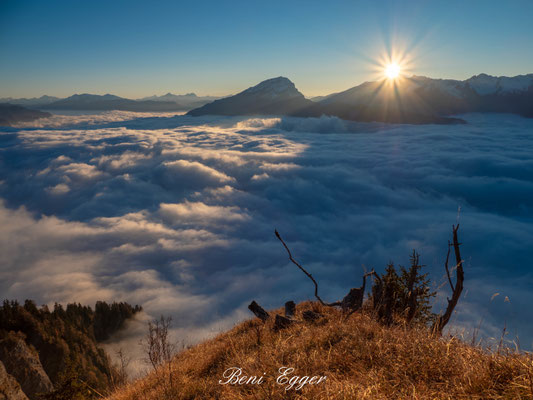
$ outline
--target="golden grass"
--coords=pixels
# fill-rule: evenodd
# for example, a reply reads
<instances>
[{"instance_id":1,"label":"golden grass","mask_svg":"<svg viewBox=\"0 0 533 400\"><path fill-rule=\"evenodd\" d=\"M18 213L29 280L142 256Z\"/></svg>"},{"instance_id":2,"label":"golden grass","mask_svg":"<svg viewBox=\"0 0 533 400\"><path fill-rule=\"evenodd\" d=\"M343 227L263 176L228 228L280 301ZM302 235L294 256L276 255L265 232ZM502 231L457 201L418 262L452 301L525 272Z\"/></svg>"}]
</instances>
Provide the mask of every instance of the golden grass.
<instances>
[{"instance_id":1,"label":"golden grass","mask_svg":"<svg viewBox=\"0 0 533 400\"><path fill-rule=\"evenodd\" d=\"M172 386L170 386L168 369L162 369L130 384L110 396L108 400L175 399L225 399L229 400L256 399L533 399L533 359L530 355L518 354L507 351L502 354L490 353L452 338L435 338L423 327L408 328L403 326L384 327L365 313L355 313L347 319L338 311L308 302L297 305L296 318L300 319L303 310L312 309L326 315L322 320L314 323L299 323L277 332L272 329L273 322L262 323L257 319L245 321L229 331L179 354L172 363ZM316 385L306 385L300 390L285 390L286 386L277 385L278 369L283 366L295 368L294 374L301 376L327 375L326 381ZM246 375L267 376L261 385L219 385L225 370L231 367L241 367Z\"/></svg>"}]
</instances>

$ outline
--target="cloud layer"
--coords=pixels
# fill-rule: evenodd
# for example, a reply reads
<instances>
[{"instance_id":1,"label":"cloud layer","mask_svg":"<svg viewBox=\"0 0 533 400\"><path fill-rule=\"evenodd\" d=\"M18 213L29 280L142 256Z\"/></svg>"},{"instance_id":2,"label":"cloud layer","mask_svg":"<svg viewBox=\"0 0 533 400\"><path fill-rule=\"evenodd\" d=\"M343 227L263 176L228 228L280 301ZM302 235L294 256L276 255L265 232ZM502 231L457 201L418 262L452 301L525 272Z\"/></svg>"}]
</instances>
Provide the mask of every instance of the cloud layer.
<instances>
[{"instance_id":1,"label":"cloud layer","mask_svg":"<svg viewBox=\"0 0 533 400\"><path fill-rule=\"evenodd\" d=\"M533 121L513 116L467 115L467 126L389 126L349 123L333 118L306 119L288 118L252 119L173 116L133 118L132 113L107 113L97 116L60 116L54 124L6 129L0 133L0 252L0 290L5 298L33 298L40 303L76 301L91 304L98 300L118 300L141 304L150 315L171 314L182 338L191 342L247 316L246 305L254 298L266 307L278 307L286 301L312 298L312 285L289 261L272 231L278 228L298 258L318 279L322 298L338 300L352 287L360 285L363 266L382 271L388 261L407 265L409 254L415 247L440 293L438 305L444 305L446 293L443 264L452 224L460 222L466 273L466 292L453 321L457 329L473 330L481 319L485 334L497 336L506 323L510 341L518 334L522 347L531 349L533 321L531 307L533 244Z\"/></svg>"}]
</instances>

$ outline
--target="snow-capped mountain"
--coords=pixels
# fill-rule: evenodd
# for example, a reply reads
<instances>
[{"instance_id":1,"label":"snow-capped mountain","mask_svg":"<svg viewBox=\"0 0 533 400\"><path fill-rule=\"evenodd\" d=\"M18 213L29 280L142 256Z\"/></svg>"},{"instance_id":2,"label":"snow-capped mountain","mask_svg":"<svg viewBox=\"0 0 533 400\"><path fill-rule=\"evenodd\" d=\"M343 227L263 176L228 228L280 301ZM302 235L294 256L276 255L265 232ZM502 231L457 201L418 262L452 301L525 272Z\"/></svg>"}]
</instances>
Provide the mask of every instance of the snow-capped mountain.
<instances>
[{"instance_id":1,"label":"snow-capped mountain","mask_svg":"<svg viewBox=\"0 0 533 400\"><path fill-rule=\"evenodd\" d=\"M447 79L436 79L419 76L403 78L393 83L385 80L365 83L342 92L331 95L319 102L324 113L351 120L416 123L437 122L437 123L458 122L448 116L469 112L493 112L514 113L529 117L533 117L533 74L510 77L495 77L484 74L480 74L463 81Z\"/></svg>"},{"instance_id":2,"label":"snow-capped mountain","mask_svg":"<svg viewBox=\"0 0 533 400\"><path fill-rule=\"evenodd\" d=\"M484 74L480 74L463 81L448 79L436 79L420 76L405 77L393 82L386 80L367 82L344 91L310 101L299 92L291 81L283 77L266 80L235 95L209 103L204 106L190 111L189 115L217 114L222 115L276 115L311 116L329 115L356 121L372 121L396 123L456 123L464 121L450 116L468 112L497 112L514 113L533 118L533 74L510 77L495 77Z\"/></svg>"},{"instance_id":3,"label":"snow-capped mountain","mask_svg":"<svg viewBox=\"0 0 533 400\"><path fill-rule=\"evenodd\" d=\"M304 97L296 88L293 82L284 77L278 77L263 81L257 85L249 88L242 92L241 95L256 95L261 97L274 99L279 98L289 98Z\"/></svg>"},{"instance_id":4,"label":"snow-capped mountain","mask_svg":"<svg viewBox=\"0 0 533 400\"><path fill-rule=\"evenodd\" d=\"M312 107L316 104L305 98L296 88L293 82L283 76L266 80L235 95L214 101L199 108L189 111L189 114L194 116L212 114L219 115L299 115Z\"/></svg>"},{"instance_id":5,"label":"snow-capped mountain","mask_svg":"<svg viewBox=\"0 0 533 400\"><path fill-rule=\"evenodd\" d=\"M463 82L464 85L469 87L479 95L498 94L503 94L525 92L531 88L533 84L533 74L514 76L516 77L504 77L506 76L497 77L491 76L483 73L472 77Z\"/></svg>"},{"instance_id":6,"label":"snow-capped mountain","mask_svg":"<svg viewBox=\"0 0 533 400\"><path fill-rule=\"evenodd\" d=\"M78 94L62 99L50 96L28 99L3 98L0 102L21 105L34 109L67 110L88 110L101 111L114 110L137 111L179 111L190 110L188 115L285 115L305 117L328 115L356 121L372 121L396 123L454 123L462 120L450 116L470 112L493 112L518 114L527 117L533 117L533 74L521 75L513 77L493 76L482 73L465 80L437 79L420 76L404 77L393 82L386 80L364 83L341 92L309 100L304 97L290 80L282 76L266 80L235 95L218 99L211 96L197 96L193 93L178 95L170 93L160 96L151 96L136 100L128 99L109 94L104 95Z\"/></svg>"}]
</instances>

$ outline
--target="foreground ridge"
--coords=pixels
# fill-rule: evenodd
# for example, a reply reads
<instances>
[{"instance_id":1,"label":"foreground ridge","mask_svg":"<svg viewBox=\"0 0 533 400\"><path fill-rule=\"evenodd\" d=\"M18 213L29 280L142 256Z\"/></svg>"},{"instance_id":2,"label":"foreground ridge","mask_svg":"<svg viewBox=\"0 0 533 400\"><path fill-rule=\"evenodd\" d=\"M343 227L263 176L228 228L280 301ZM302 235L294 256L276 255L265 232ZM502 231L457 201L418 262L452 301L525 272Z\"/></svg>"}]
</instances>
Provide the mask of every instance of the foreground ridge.
<instances>
[{"instance_id":1,"label":"foreground ridge","mask_svg":"<svg viewBox=\"0 0 533 400\"><path fill-rule=\"evenodd\" d=\"M316 320L292 324L281 330L273 329L273 317L265 323L258 319L245 321L227 332L184 351L174 358L169 368L163 368L124 387L110 396L109 400L150 399L345 399L380 399L403 398L432 399L456 399L479 398L488 399L513 398L531 398L533 391L530 381L533 371L532 356L506 350L495 352L466 344L457 338L434 336L425 326L396 324L387 327L374 319L367 305L362 310L347 317L340 311L312 302L297 304L294 318L301 321L305 312L311 311L322 316ZM308 381L298 389L301 382L293 385L276 381L282 367L294 368L290 376L325 377L320 383ZM232 368L241 370L241 376L248 376L244 384L221 384L227 380ZM259 377L263 377L262 383L257 383ZM270 313L283 313L281 309Z\"/></svg>"}]
</instances>

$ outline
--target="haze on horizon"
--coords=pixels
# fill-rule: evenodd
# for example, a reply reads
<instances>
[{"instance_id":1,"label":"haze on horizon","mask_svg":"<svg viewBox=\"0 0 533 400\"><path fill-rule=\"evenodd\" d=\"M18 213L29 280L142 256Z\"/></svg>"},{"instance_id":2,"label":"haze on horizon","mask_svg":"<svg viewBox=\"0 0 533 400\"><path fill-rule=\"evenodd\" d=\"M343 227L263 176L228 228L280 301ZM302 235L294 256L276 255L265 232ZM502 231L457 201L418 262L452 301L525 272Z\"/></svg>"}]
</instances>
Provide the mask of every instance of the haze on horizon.
<instances>
[{"instance_id":1,"label":"haze on horizon","mask_svg":"<svg viewBox=\"0 0 533 400\"><path fill-rule=\"evenodd\" d=\"M438 78L464 79L479 73L513 76L532 72L533 59L529 39L533 34L530 18L533 14L533 2L515 1L503 4L495 1L437 1L429 3L422 1L388 1L384 3L343 1L327 6L317 1L283 3L279 1L260 4L238 1L227 4L212 1L196 4L169 1L153 6L137 1L74 3L63 1L24 1L3 1L0 5L0 52L4 61L0 64L0 97L37 97L45 94L62 97L77 93L113 94L134 99L155 94L195 92L199 95L225 95L238 92L267 78L281 75L289 77L306 96L329 94L377 78L376 63L387 54L404 52L410 60L410 73Z\"/></svg>"}]
</instances>

